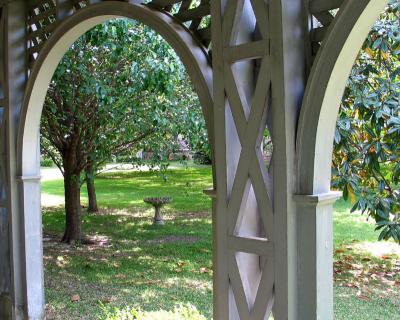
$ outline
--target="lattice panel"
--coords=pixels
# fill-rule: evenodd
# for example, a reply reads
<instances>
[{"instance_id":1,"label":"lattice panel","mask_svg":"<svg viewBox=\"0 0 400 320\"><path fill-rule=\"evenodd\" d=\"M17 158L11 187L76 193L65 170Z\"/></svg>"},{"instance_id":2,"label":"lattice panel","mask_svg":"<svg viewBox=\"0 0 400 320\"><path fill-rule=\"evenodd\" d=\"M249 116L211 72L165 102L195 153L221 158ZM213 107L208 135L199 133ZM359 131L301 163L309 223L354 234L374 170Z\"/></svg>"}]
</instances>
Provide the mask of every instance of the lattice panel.
<instances>
[{"instance_id":1,"label":"lattice panel","mask_svg":"<svg viewBox=\"0 0 400 320\"><path fill-rule=\"evenodd\" d=\"M269 4L264 0L229 0L222 19L224 68L224 86L229 105L228 116L233 118L235 129L230 129L231 138L236 136L241 148L240 157L232 166L235 170L228 205L229 222L228 232L229 254L228 269L231 291L236 306L236 310L230 310L232 319L238 315L240 319L264 320L270 316L274 299L274 266L273 231L274 219L272 199L272 166L265 163L263 144L265 132L270 136L267 124L270 117L271 61L270 57L269 16ZM227 155L230 151L228 146Z\"/></svg>"},{"instance_id":2,"label":"lattice panel","mask_svg":"<svg viewBox=\"0 0 400 320\"><path fill-rule=\"evenodd\" d=\"M147 3L151 7L159 10L168 12L193 32L205 47L209 48L211 43L210 8L210 0L154 0Z\"/></svg>"},{"instance_id":3,"label":"lattice panel","mask_svg":"<svg viewBox=\"0 0 400 320\"><path fill-rule=\"evenodd\" d=\"M38 54L45 43L57 26L58 24L56 17L56 0L42 0L40 1L31 2L28 11L27 23L28 23L28 48L29 62L32 63L36 59Z\"/></svg>"},{"instance_id":4,"label":"lattice panel","mask_svg":"<svg viewBox=\"0 0 400 320\"><path fill-rule=\"evenodd\" d=\"M338 10L341 6L345 0L311 0L310 3L309 11L312 17L311 26L311 30L310 35L312 48L311 49L312 56L316 56L319 49L330 25L333 21Z\"/></svg>"},{"instance_id":5,"label":"lattice panel","mask_svg":"<svg viewBox=\"0 0 400 320\"><path fill-rule=\"evenodd\" d=\"M171 15L190 30L198 41L207 48L211 48L210 4L210 0L154 0L147 2L147 5L158 10L166 12ZM34 0L29 3L27 20L28 28L28 57L30 68L37 57L40 51L60 22L60 19L56 17L58 9L56 0ZM69 5L71 9L70 15L81 9L91 5L90 0L70 0ZM100 2L95 0L93 3ZM127 0L119 0L125 2Z\"/></svg>"}]
</instances>

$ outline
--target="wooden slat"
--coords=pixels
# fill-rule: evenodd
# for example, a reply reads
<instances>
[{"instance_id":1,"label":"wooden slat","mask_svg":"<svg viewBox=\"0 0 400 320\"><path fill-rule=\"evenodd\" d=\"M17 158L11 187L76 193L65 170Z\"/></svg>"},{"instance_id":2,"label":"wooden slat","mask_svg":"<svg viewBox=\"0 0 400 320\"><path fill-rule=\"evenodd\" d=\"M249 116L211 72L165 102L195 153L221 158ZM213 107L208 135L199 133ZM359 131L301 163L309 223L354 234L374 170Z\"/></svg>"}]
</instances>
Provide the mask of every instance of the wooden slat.
<instances>
[{"instance_id":1,"label":"wooden slat","mask_svg":"<svg viewBox=\"0 0 400 320\"><path fill-rule=\"evenodd\" d=\"M208 48L211 42L211 26L209 26L206 28L199 29L195 31L194 32L197 38L201 41L204 46ZM209 52L209 56L211 57L211 52Z\"/></svg>"},{"instance_id":2,"label":"wooden slat","mask_svg":"<svg viewBox=\"0 0 400 320\"><path fill-rule=\"evenodd\" d=\"M55 16L56 12L56 7L54 7L50 9L39 14L38 15L32 16L29 18L28 19L28 24L31 25L36 23L53 15Z\"/></svg>"},{"instance_id":3,"label":"wooden slat","mask_svg":"<svg viewBox=\"0 0 400 320\"><path fill-rule=\"evenodd\" d=\"M32 9L36 8L44 4L48 4L49 2L49 4L54 6L54 0L30 0L29 3L29 8Z\"/></svg>"},{"instance_id":4,"label":"wooden slat","mask_svg":"<svg viewBox=\"0 0 400 320\"><path fill-rule=\"evenodd\" d=\"M44 41L41 42L41 43L35 46L28 48L28 53L29 55L33 55L35 53L39 53L41 49L42 49L46 42Z\"/></svg>"},{"instance_id":5,"label":"wooden slat","mask_svg":"<svg viewBox=\"0 0 400 320\"><path fill-rule=\"evenodd\" d=\"M243 44L226 48L225 48L224 52L224 56L227 61L232 62L242 60L260 58L264 56L268 55L269 50L268 46L268 42L263 40L258 40L260 41L256 41Z\"/></svg>"},{"instance_id":6,"label":"wooden slat","mask_svg":"<svg viewBox=\"0 0 400 320\"><path fill-rule=\"evenodd\" d=\"M168 6L171 6L182 1L183 0L154 0L150 2L149 1L148 6L156 8L161 9Z\"/></svg>"},{"instance_id":7,"label":"wooden slat","mask_svg":"<svg viewBox=\"0 0 400 320\"><path fill-rule=\"evenodd\" d=\"M38 30L34 32L32 32L27 35L27 39L30 40L36 37L40 37L45 34L50 33L57 27L58 23L56 22L52 23L47 25L48 26L43 27Z\"/></svg>"},{"instance_id":8,"label":"wooden slat","mask_svg":"<svg viewBox=\"0 0 400 320\"><path fill-rule=\"evenodd\" d=\"M330 24L334 19L334 18L328 11L326 12L316 13L314 14L315 18L319 20L322 24L322 25L326 26L330 25Z\"/></svg>"},{"instance_id":9,"label":"wooden slat","mask_svg":"<svg viewBox=\"0 0 400 320\"><path fill-rule=\"evenodd\" d=\"M274 253L274 247L272 242L267 240L268 239L254 237L250 237L228 236L228 248L233 251L249 253L258 255L262 256L273 257Z\"/></svg>"},{"instance_id":10,"label":"wooden slat","mask_svg":"<svg viewBox=\"0 0 400 320\"><path fill-rule=\"evenodd\" d=\"M314 42L322 42L328 29L328 27L319 27L321 28L316 28L312 30L311 31L311 41Z\"/></svg>"},{"instance_id":11,"label":"wooden slat","mask_svg":"<svg viewBox=\"0 0 400 320\"><path fill-rule=\"evenodd\" d=\"M208 27L200 29L197 29L195 32L201 40L211 40L211 26L208 26Z\"/></svg>"},{"instance_id":12,"label":"wooden slat","mask_svg":"<svg viewBox=\"0 0 400 320\"><path fill-rule=\"evenodd\" d=\"M0 200L0 208L6 208L7 206L7 201L5 200Z\"/></svg>"},{"instance_id":13,"label":"wooden slat","mask_svg":"<svg viewBox=\"0 0 400 320\"><path fill-rule=\"evenodd\" d=\"M310 2L310 7L309 9L311 14L318 13L335 9L339 8L343 4L344 0L314 0Z\"/></svg>"},{"instance_id":14,"label":"wooden slat","mask_svg":"<svg viewBox=\"0 0 400 320\"><path fill-rule=\"evenodd\" d=\"M201 18L210 14L210 4L199 5L201 6L182 12L180 12L175 15L174 16L179 20L182 22L190 21L194 19Z\"/></svg>"}]
</instances>

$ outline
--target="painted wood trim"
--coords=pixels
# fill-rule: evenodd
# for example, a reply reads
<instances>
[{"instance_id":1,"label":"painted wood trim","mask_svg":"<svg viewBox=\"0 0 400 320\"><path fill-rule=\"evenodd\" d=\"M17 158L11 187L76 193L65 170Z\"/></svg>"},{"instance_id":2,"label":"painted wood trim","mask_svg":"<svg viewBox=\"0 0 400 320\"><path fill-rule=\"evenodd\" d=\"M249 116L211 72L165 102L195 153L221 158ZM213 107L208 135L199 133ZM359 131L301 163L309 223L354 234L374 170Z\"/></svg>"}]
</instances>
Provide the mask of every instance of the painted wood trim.
<instances>
[{"instance_id":1,"label":"painted wood trim","mask_svg":"<svg viewBox=\"0 0 400 320\"><path fill-rule=\"evenodd\" d=\"M264 238L254 237L228 236L228 243L229 249L234 251L254 254L262 256L265 256L269 258L274 258L274 246L272 242Z\"/></svg>"},{"instance_id":2,"label":"painted wood trim","mask_svg":"<svg viewBox=\"0 0 400 320\"><path fill-rule=\"evenodd\" d=\"M42 178L42 176L38 175L26 175L24 176L19 176L17 177L17 181L22 182L40 182Z\"/></svg>"},{"instance_id":3,"label":"painted wood trim","mask_svg":"<svg viewBox=\"0 0 400 320\"><path fill-rule=\"evenodd\" d=\"M341 6L345 0L312 0L310 4L310 12L313 13L318 13L322 12L327 11L341 7ZM346 0L349 1L353 1L351 0Z\"/></svg>"},{"instance_id":4,"label":"painted wood trim","mask_svg":"<svg viewBox=\"0 0 400 320\"><path fill-rule=\"evenodd\" d=\"M242 60L253 59L261 58L267 56L269 53L269 45L267 41L263 40L258 40L260 41L256 41L239 45L228 47L224 49L224 58L226 62L230 63Z\"/></svg>"},{"instance_id":5,"label":"painted wood trim","mask_svg":"<svg viewBox=\"0 0 400 320\"><path fill-rule=\"evenodd\" d=\"M342 197L342 192L338 191L331 191L331 192L319 194L309 195L300 195L298 194L293 197L294 201L299 204L304 205L314 206L321 205L326 205L331 204L335 202Z\"/></svg>"},{"instance_id":6,"label":"painted wood trim","mask_svg":"<svg viewBox=\"0 0 400 320\"><path fill-rule=\"evenodd\" d=\"M210 189L205 189L204 188L203 193L211 198L215 199L217 196L217 190L214 188L208 188Z\"/></svg>"}]
</instances>

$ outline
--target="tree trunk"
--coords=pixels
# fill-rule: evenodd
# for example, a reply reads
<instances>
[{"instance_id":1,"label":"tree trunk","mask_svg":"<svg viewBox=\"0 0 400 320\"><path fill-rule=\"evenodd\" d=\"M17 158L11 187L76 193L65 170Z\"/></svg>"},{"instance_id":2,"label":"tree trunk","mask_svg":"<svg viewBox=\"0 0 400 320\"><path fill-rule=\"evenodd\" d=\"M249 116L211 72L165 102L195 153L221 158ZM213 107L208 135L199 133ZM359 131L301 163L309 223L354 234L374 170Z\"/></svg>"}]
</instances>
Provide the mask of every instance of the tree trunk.
<instances>
[{"instance_id":1,"label":"tree trunk","mask_svg":"<svg viewBox=\"0 0 400 320\"><path fill-rule=\"evenodd\" d=\"M88 212L91 213L96 213L100 210L98 210L97 199L94 181L94 170L93 165L90 161L87 166L85 172L87 189L88 197Z\"/></svg>"},{"instance_id":2,"label":"tree trunk","mask_svg":"<svg viewBox=\"0 0 400 320\"><path fill-rule=\"evenodd\" d=\"M79 177L66 171L64 173L65 206L66 215L66 219L65 232L62 241L68 243L81 242L82 238L81 227L81 214L80 191L80 184Z\"/></svg>"}]
</instances>

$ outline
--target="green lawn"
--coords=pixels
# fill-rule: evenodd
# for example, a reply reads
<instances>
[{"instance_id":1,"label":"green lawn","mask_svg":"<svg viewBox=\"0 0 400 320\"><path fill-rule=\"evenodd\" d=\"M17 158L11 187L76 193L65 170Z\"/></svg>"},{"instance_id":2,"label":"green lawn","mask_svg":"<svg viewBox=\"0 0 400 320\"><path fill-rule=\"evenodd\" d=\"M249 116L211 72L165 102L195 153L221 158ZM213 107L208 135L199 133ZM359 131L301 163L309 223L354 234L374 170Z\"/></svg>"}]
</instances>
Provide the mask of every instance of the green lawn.
<instances>
[{"instance_id":1,"label":"green lawn","mask_svg":"<svg viewBox=\"0 0 400 320\"><path fill-rule=\"evenodd\" d=\"M212 318L212 262L210 201L201 191L211 185L211 171L209 167L180 168L167 172L167 181L155 172L132 172L103 174L96 181L99 204L102 208L101 215L84 215L83 231L100 241L96 246L71 247L57 242L63 231L64 216L62 208L44 208L43 220L44 224L45 279L48 319L106 319L106 310L129 306L149 312L147 319L169 319L175 306L192 304L207 320ZM377 235L373 230L373 226L358 214L349 214L349 204L339 201L335 208L335 319L380 319L385 320L400 319L400 289L399 284L400 256L386 253L388 247L397 248L393 243L375 244ZM173 197L173 202L165 208L167 224L163 226L152 226L153 210L141 200L145 197L167 195ZM43 182L43 199L63 196L63 185L61 180ZM79 301L71 302L72 295L79 295ZM86 194L82 192L82 202L86 203ZM384 253L384 259L380 256L379 249Z\"/></svg>"}]
</instances>

